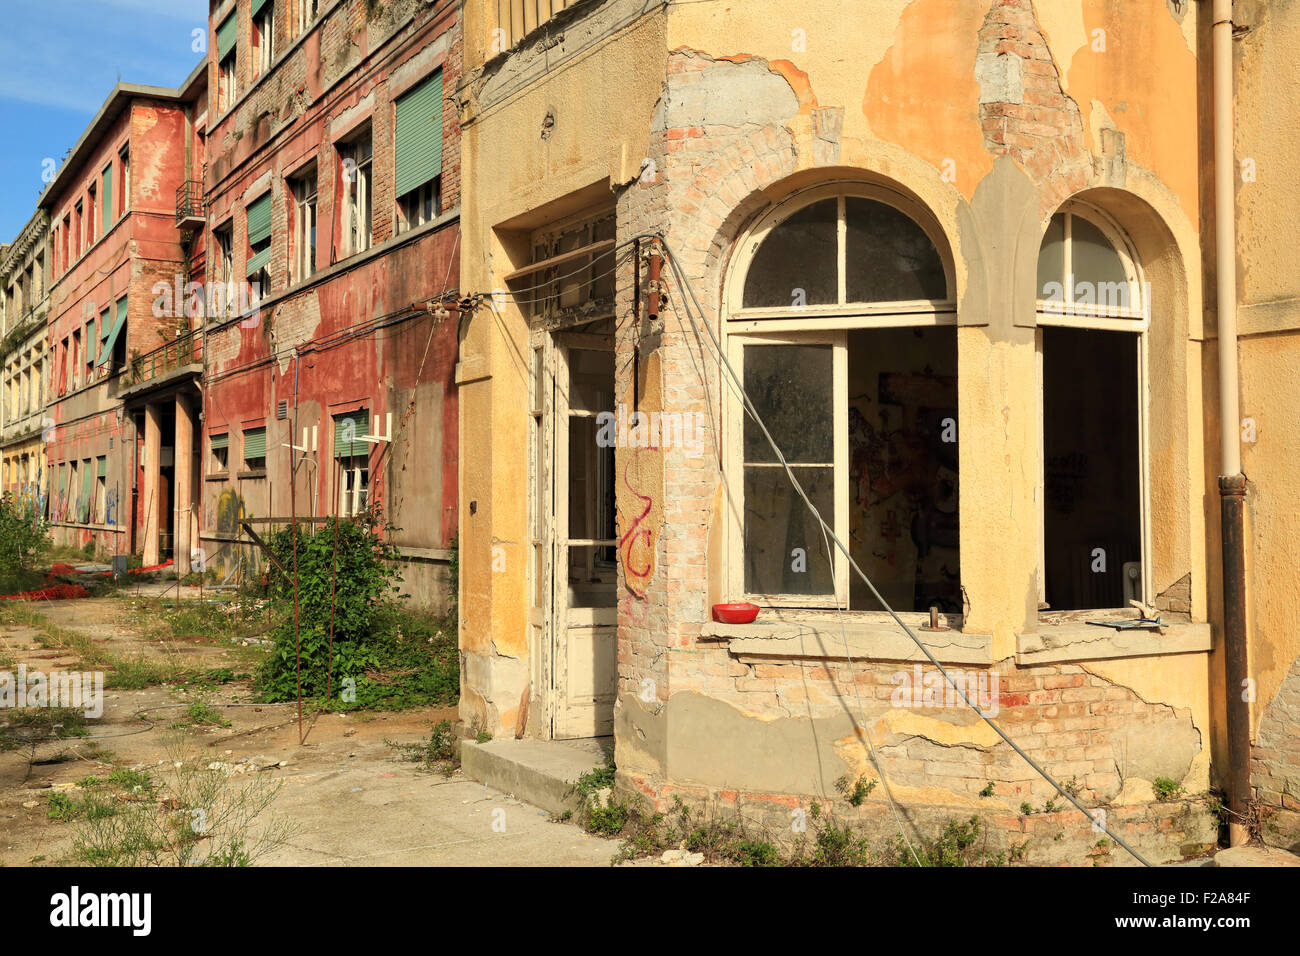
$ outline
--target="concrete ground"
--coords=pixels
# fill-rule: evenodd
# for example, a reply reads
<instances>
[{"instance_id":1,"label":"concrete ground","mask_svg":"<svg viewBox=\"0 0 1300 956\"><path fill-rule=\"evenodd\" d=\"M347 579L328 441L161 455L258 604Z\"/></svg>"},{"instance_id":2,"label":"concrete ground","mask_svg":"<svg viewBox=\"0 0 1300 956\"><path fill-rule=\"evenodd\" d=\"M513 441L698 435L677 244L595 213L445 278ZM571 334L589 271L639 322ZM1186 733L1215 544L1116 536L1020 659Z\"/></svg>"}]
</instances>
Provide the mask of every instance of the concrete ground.
<instances>
[{"instance_id":1,"label":"concrete ground","mask_svg":"<svg viewBox=\"0 0 1300 956\"><path fill-rule=\"evenodd\" d=\"M456 776L421 772L385 742L414 743L427 739L434 722L455 718L455 708L432 708L386 713L327 714L306 722L306 739L300 745L295 706L251 702L251 683L242 681L209 688L201 695L231 726L190 729L184 738L204 759L240 770L230 778L237 787L253 776L270 775L284 783L267 813L292 821L298 829L287 845L260 860L261 865L310 866L444 865L448 866L609 865L618 843L593 836L505 793ZM49 794L63 789L76 798L76 782L88 776L106 776L115 767L143 768L165 781L169 726L195 698L193 689L164 685L140 690L106 690L104 714L91 730L96 739L44 744L38 760L65 748L62 762L36 764L28 777L26 759L18 753L0 754L0 866L53 865L68 859L77 825L48 818ZM251 671L250 648L229 646L199 637L162 642L145 640L134 625L130 607L119 598L43 602L38 609L53 624L88 635L109 653L158 655L203 668L229 666L238 671ZM21 626L0 626L0 655L41 671L72 670L78 662L61 649L40 647L35 630Z\"/></svg>"}]
</instances>

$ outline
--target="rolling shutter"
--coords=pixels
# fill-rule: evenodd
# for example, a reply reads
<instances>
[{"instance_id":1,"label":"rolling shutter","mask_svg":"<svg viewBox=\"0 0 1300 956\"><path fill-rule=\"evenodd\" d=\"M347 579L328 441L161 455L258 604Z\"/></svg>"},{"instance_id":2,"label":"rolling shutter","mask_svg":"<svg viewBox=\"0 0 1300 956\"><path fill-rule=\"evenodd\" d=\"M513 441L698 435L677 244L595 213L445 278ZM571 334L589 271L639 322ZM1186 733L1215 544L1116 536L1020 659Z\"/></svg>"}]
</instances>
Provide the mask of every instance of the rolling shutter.
<instances>
[{"instance_id":1,"label":"rolling shutter","mask_svg":"<svg viewBox=\"0 0 1300 956\"><path fill-rule=\"evenodd\" d=\"M210 436L210 448L214 450L219 450L229 448L229 432Z\"/></svg>"},{"instance_id":2,"label":"rolling shutter","mask_svg":"<svg viewBox=\"0 0 1300 956\"><path fill-rule=\"evenodd\" d=\"M266 429L263 427L244 431L243 436L243 457L245 461L253 459L266 457Z\"/></svg>"},{"instance_id":3,"label":"rolling shutter","mask_svg":"<svg viewBox=\"0 0 1300 956\"><path fill-rule=\"evenodd\" d=\"M93 476L90 465L90 459L85 459L82 464L82 483L81 494L79 498L79 522L88 523L90 516L92 495L91 491Z\"/></svg>"},{"instance_id":4,"label":"rolling shutter","mask_svg":"<svg viewBox=\"0 0 1300 956\"><path fill-rule=\"evenodd\" d=\"M117 339L121 333L127 317L127 308L128 298L124 297L117 302L117 316L111 330L104 339L97 365L105 364L111 356Z\"/></svg>"},{"instance_id":5,"label":"rolling shutter","mask_svg":"<svg viewBox=\"0 0 1300 956\"><path fill-rule=\"evenodd\" d=\"M106 478L107 471L106 470L107 465L106 464L107 461L106 456L101 456L97 458L97 478Z\"/></svg>"},{"instance_id":6,"label":"rolling shutter","mask_svg":"<svg viewBox=\"0 0 1300 956\"><path fill-rule=\"evenodd\" d=\"M107 234L113 221L112 186L112 164L111 162L103 169L102 180L102 201L101 234Z\"/></svg>"},{"instance_id":7,"label":"rolling shutter","mask_svg":"<svg viewBox=\"0 0 1300 956\"><path fill-rule=\"evenodd\" d=\"M270 0L252 0L251 6L250 8L252 17L256 17L260 13L262 9Z\"/></svg>"},{"instance_id":8,"label":"rolling shutter","mask_svg":"<svg viewBox=\"0 0 1300 956\"><path fill-rule=\"evenodd\" d=\"M399 197L424 184L440 174L441 170L443 123L443 78L441 70L399 98L395 106L395 193Z\"/></svg>"},{"instance_id":9,"label":"rolling shutter","mask_svg":"<svg viewBox=\"0 0 1300 956\"><path fill-rule=\"evenodd\" d=\"M248 243L250 247L257 245L271 236L271 193L269 191L247 207L247 221Z\"/></svg>"},{"instance_id":10,"label":"rolling shutter","mask_svg":"<svg viewBox=\"0 0 1300 956\"><path fill-rule=\"evenodd\" d=\"M218 55L218 62L225 59L227 55L235 46L237 35L237 11L228 16L217 28L216 34Z\"/></svg>"},{"instance_id":11,"label":"rolling shutter","mask_svg":"<svg viewBox=\"0 0 1300 956\"><path fill-rule=\"evenodd\" d=\"M368 432L368 409L360 409L356 411L334 416L334 457L348 457L356 455L367 455L369 450L368 443L359 439ZM346 425L350 421L352 426Z\"/></svg>"},{"instance_id":12,"label":"rolling shutter","mask_svg":"<svg viewBox=\"0 0 1300 956\"><path fill-rule=\"evenodd\" d=\"M246 266L246 276L252 275L267 265L270 258L270 246L249 257Z\"/></svg>"}]
</instances>

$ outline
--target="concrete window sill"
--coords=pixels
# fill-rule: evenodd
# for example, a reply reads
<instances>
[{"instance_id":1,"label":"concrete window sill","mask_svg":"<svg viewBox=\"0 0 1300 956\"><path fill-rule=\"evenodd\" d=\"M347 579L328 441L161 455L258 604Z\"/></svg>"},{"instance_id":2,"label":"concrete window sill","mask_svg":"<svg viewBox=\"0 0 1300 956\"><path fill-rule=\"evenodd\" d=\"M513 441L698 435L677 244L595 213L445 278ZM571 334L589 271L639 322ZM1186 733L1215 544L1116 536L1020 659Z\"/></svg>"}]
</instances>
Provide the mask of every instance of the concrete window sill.
<instances>
[{"instance_id":1,"label":"concrete window sill","mask_svg":"<svg viewBox=\"0 0 1300 956\"><path fill-rule=\"evenodd\" d=\"M1137 630L1119 631L1112 628L1075 622L1058 625L1040 624L1038 632L1017 635L1016 662L1020 665L1026 665L1209 652L1213 644L1211 626L1207 623L1174 623L1167 625L1164 633L1154 630Z\"/></svg>"},{"instance_id":2,"label":"concrete window sill","mask_svg":"<svg viewBox=\"0 0 1300 956\"><path fill-rule=\"evenodd\" d=\"M893 622L845 621L842 626L833 619L822 622L758 622L742 625L708 622L702 627L701 638L728 641L729 654L739 657L823 659L891 661L925 661L925 656L910 638ZM940 663L988 666L992 664L992 638L988 635L974 635L955 630L936 632L922 630L916 625L909 625Z\"/></svg>"}]
</instances>

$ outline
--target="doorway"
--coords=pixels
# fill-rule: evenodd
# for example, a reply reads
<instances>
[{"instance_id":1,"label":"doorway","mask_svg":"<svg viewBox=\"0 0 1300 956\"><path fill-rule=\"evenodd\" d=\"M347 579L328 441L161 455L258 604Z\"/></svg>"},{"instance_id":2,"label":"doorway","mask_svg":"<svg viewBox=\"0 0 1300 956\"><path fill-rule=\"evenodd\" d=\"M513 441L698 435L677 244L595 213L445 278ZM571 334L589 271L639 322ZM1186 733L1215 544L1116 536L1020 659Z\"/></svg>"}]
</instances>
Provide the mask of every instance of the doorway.
<instances>
[{"instance_id":1,"label":"doorway","mask_svg":"<svg viewBox=\"0 0 1300 956\"><path fill-rule=\"evenodd\" d=\"M534 332L532 355L532 585L532 636L540 686L546 687L546 736L562 739L611 735L617 679L617 542L615 522L615 448L599 440L598 415L614 409L614 359L612 335L589 331Z\"/></svg>"}]
</instances>

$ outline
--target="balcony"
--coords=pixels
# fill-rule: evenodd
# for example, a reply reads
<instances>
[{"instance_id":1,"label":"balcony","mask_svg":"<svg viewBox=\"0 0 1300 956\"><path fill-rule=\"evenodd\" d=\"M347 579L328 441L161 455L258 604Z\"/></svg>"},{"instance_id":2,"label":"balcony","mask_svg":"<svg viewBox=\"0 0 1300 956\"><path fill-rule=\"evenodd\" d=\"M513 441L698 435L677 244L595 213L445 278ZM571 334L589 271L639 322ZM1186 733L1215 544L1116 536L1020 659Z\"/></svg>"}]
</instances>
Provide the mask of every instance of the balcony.
<instances>
[{"instance_id":1,"label":"balcony","mask_svg":"<svg viewBox=\"0 0 1300 956\"><path fill-rule=\"evenodd\" d=\"M202 228L206 223L206 206L201 181L189 180L178 187L176 195L176 226L181 229Z\"/></svg>"},{"instance_id":2,"label":"balcony","mask_svg":"<svg viewBox=\"0 0 1300 956\"><path fill-rule=\"evenodd\" d=\"M142 391L145 386L163 384L180 375L201 373L203 360L202 337L197 329L185 333L146 354L132 357L123 371L119 385L119 394Z\"/></svg>"}]
</instances>

